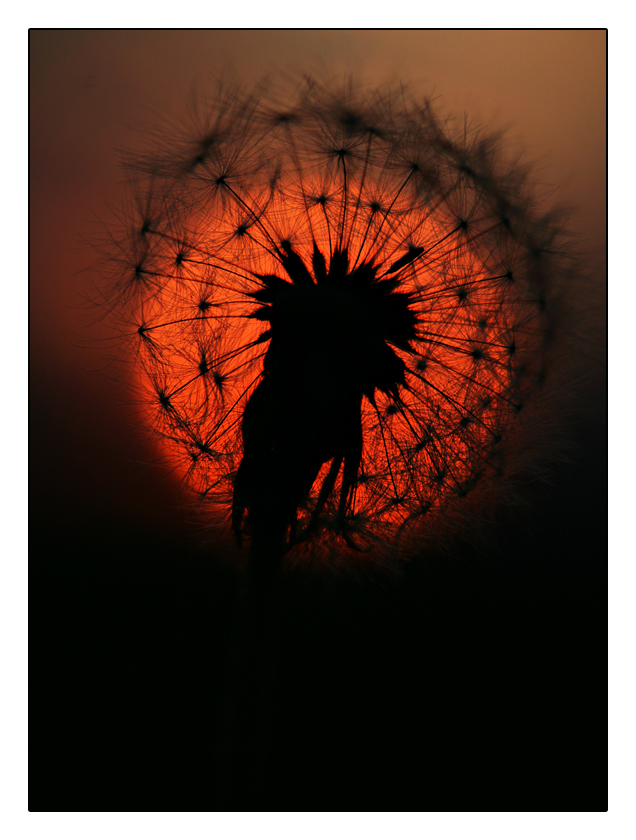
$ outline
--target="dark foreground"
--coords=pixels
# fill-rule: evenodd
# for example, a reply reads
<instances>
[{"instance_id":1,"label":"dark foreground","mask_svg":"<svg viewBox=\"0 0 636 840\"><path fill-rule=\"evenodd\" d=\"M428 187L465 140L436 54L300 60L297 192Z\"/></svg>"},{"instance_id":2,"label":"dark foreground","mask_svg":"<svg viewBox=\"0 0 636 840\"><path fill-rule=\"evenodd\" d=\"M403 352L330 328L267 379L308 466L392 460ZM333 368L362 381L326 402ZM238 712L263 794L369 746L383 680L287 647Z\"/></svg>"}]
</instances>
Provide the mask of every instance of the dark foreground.
<instances>
[{"instance_id":1,"label":"dark foreground","mask_svg":"<svg viewBox=\"0 0 636 840\"><path fill-rule=\"evenodd\" d=\"M607 809L605 430L591 426L581 431L576 464L558 470L521 523L504 527L499 545L484 554L465 547L455 558L430 557L411 565L399 581L363 576L357 580L295 573L283 580L277 632L264 635L261 647L237 646L238 575L210 555L181 540L170 543L121 523L110 524L88 506L72 515L49 486L45 469L33 484L31 507L30 810L63 811L361 810L366 811L599 811Z\"/></svg>"}]
</instances>

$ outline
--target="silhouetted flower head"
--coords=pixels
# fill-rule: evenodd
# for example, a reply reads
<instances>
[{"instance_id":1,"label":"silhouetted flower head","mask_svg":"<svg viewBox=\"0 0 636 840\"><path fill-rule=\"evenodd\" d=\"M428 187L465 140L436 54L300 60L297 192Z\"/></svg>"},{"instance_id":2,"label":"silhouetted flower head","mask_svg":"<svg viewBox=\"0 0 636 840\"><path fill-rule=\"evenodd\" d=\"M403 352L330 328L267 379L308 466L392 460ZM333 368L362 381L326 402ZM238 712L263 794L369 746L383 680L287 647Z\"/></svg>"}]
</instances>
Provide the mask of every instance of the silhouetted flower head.
<instances>
[{"instance_id":1,"label":"silhouetted flower head","mask_svg":"<svg viewBox=\"0 0 636 840\"><path fill-rule=\"evenodd\" d=\"M404 95L345 87L336 91L310 80L280 102L268 93L220 92L182 133L158 132L149 151L128 160L134 197L121 234L114 233L107 295L136 364L148 422L163 442L163 452L208 509L210 521L233 529L237 540L277 544L292 556L409 554L431 535L439 535L481 511L517 463L529 430L523 414L540 393L555 327L556 297L563 271L556 225L533 212L523 174L501 166L496 140L465 132L456 137L438 120L428 102L409 102Z\"/></svg>"}]
</instances>

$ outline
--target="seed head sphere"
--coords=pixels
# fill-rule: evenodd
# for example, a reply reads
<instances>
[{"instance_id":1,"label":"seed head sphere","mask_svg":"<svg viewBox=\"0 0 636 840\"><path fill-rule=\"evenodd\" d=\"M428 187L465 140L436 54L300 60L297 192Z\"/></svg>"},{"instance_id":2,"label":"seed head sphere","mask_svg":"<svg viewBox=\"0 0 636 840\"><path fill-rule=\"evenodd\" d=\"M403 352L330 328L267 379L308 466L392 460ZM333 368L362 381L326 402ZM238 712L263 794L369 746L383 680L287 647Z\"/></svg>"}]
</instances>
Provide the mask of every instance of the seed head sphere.
<instances>
[{"instance_id":1,"label":"seed head sphere","mask_svg":"<svg viewBox=\"0 0 636 840\"><path fill-rule=\"evenodd\" d=\"M455 135L438 120L429 101L410 101L402 90L385 93L348 84L337 88L306 79L287 96L222 88L181 131L156 131L147 152L128 158L133 196L119 231L112 230L106 298L133 358L147 423L162 441L163 453L208 510L209 522L233 532L236 543L269 548L299 558L405 556L480 514L516 466L527 431L527 406L540 399L555 330L558 291L564 270L557 225L534 212L522 171L502 165L497 140L464 130Z\"/></svg>"}]
</instances>

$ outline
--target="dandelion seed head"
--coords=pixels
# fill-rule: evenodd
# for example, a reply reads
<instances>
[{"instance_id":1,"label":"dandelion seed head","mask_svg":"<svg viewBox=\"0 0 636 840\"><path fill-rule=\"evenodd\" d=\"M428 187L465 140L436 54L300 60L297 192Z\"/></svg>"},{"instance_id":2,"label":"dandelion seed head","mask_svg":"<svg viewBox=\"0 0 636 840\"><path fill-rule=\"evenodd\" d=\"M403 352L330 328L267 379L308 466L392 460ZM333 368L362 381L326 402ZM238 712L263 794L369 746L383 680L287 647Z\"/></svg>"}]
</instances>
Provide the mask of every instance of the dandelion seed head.
<instances>
[{"instance_id":1,"label":"dandelion seed head","mask_svg":"<svg viewBox=\"0 0 636 840\"><path fill-rule=\"evenodd\" d=\"M558 292L564 263L559 252L559 232L551 218L534 215L523 171L500 168L495 140L467 134L455 138L435 115L430 104L352 86L337 91L310 79L285 103L266 93L221 92L206 107L191 135L158 138L156 149L128 159L134 197L120 237L113 235L108 276L110 301L124 335L134 323L136 377L147 402L146 421L163 442L165 455L207 510L211 522L253 541L271 525L289 558L374 557L417 552L427 540L458 528L490 501L508 464L517 463L526 431L521 417L547 371L555 318L550 301Z\"/></svg>"}]
</instances>

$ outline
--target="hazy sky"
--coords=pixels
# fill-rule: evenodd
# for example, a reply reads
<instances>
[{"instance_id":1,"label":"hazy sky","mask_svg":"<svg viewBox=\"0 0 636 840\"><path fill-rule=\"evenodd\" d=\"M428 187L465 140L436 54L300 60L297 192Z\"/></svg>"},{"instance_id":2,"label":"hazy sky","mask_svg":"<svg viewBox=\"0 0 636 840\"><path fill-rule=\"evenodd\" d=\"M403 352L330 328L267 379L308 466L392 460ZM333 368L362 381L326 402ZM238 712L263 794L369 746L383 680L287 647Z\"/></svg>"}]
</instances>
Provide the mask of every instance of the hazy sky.
<instances>
[{"instance_id":1,"label":"hazy sky","mask_svg":"<svg viewBox=\"0 0 636 840\"><path fill-rule=\"evenodd\" d=\"M86 504L99 505L120 521L151 522L165 529L180 529L180 514L173 509L169 479L162 483L130 461L137 457L134 407L123 389L92 370L105 367L102 353L86 348L99 329L90 326L97 313L85 304L93 279L89 270L96 256L82 240L96 235L96 219L108 218L107 205L116 208L124 195L117 151L138 146L145 126L173 114L180 118L209 87L212 76L225 72L240 76L248 83L280 70L294 74L314 71L340 78L347 72L379 85L401 81L423 94L436 97L439 112L492 129L508 128L507 150L537 164L536 177L542 194L572 207L572 226L584 244L594 283L582 302L594 315L590 332L602 334L604 298L606 82L605 31L514 32L496 31L348 31L151 31L32 31L30 47L31 93L31 370L35 409L42 424L41 433L56 452L45 457L41 468L53 475L65 466L60 482L76 511ZM90 502L85 496L90 481Z\"/></svg>"}]
</instances>

